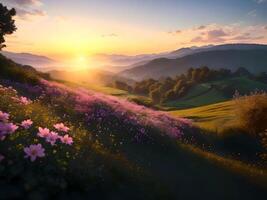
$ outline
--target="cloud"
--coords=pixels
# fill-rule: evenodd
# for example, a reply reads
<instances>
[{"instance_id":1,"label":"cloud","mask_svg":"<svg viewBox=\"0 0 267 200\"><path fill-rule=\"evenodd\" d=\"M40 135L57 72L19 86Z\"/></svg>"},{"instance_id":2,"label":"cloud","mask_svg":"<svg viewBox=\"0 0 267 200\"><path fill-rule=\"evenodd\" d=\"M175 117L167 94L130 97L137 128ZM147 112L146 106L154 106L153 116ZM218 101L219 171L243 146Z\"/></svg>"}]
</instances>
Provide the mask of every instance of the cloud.
<instances>
[{"instance_id":1,"label":"cloud","mask_svg":"<svg viewBox=\"0 0 267 200\"><path fill-rule=\"evenodd\" d=\"M118 35L114 33L109 33L111 34L104 34L100 36L102 37L118 37Z\"/></svg>"},{"instance_id":2,"label":"cloud","mask_svg":"<svg viewBox=\"0 0 267 200\"><path fill-rule=\"evenodd\" d=\"M265 26L264 29L267 30L267 26Z\"/></svg>"},{"instance_id":3,"label":"cloud","mask_svg":"<svg viewBox=\"0 0 267 200\"><path fill-rule=\"evenodd\" d=\"M202 26L197 27L197 30L203 30L207 27L204 25L200 25Z\"/></svg>"},{"instance_id":4,"label":"cloud","mask_svg":"<svg viewBox=\"0 0 267 200\"><path fill-rule=\"evenodd\" d=\"M46 16L46 12L40 9L36 9L28 10L24 9L16 8L17 14L20 18L21 19L26 20L30 18L31 17L37 17L35 16L39 17L37 16L41 17Z\"/></svg>"},{"instance_id":5,"label":"cloud","mask_svg":"<svg viewBox=\"0 0 267 200\"><path fill-rule=\"evenodd\" d=\"M176 36L175 35L182 33L182 30L176 30L174 31L170 31L166 33Z\"/></svg>"},{"instance_id":6,"label":"cloud","mask_svg":"<svg viewBox=\"0 0 267 200\"><path fill-rule=\"evenodd\" d=\"M194 27L189 29L182 30L182 34L177 35L177 42L182 42L186 40L188 45L201 45L212 44L233 43L252 42L267 43L267 37L265 37L266 33L267 27L261 25L245 26L241 24L219 25L221 24L210 24L205 26L205 30Z\"/></svg>"},{"instance_id":7,"label":"cloud","mask_svg":"<svg viewBox=\"0 0 267 200\"><path fill-rule=\"evenodd\" d=\"M210 30L205 33L206 32L203 32L200 34L204 36L198 36L192 39L191 42L197 42L195 43L204 42L224 42L225 40L224 36L225 37L229 35L223 30L221 29L213 29L215 30Z\"/></svg>"},{"instance_id":8,"label":"cloud","mask_svg":"<svg viewBox=\"0 0 267 200\"><path fill-rule=\"evenodd\" d=\"M33 18L34 17L41 17L46 16L46 12L42 9L42 4L43 6L42 0L4 0L8 6L13 7L14 7L17 13L18 19L24 20L28 20Z\"/></svg>"},{"instance_id":9,"label":"cloud","mask_svg":"<svg viewBox=\"0 0 267 200\"><path fill-rule=\"evenodd\" d=\"M242 41L247 40L251 41L254 40L264 39L264 36L253 36L249 33L244 33L244 34L236 36L231 38L231 40L237 40L239 41L242 40L240 41L244 40Z\"/></svg>"},{"instance_id":10,"label":"cloud","mask_svg":"<svg viewBox=\"0 0 267 200\"><path fill-rule=\"evenodd\" d=\"M41 0L9 0L10 3L15 4L21 6L33 6L40 5L38 6L42 5L42 4Z\"/></svg>"},{"instance_id":11,"label":"cloud","mask_svg":"<svg viewBox=\"0 0 267 200\"><path fill-rule=\"evenodd\" d=\"M196 37L190 40L192 41L189 42L196 43L200 43L205 41L203 37L199 36Z\"/></svg>"},{"instance_id":12,"label":"cloud","mask_svg":"<svg viewBox=\"0 0 267 200\"><path fill-rule=\"evenodd\" d=\"M255 2L259 4L267 2L267 0L254 0Z\"/></svg>"},{"instance_id":13,"label":"cloud","mask_svg":"<svg viewBox=\"0 0 267 200\"><path fill-rule=\"evenodd\" d=\"M255 17L257 16L257 10L255 8L253 11L252 9L249 13L248 11L248 16Z\"/></svg>"}]
</instances>

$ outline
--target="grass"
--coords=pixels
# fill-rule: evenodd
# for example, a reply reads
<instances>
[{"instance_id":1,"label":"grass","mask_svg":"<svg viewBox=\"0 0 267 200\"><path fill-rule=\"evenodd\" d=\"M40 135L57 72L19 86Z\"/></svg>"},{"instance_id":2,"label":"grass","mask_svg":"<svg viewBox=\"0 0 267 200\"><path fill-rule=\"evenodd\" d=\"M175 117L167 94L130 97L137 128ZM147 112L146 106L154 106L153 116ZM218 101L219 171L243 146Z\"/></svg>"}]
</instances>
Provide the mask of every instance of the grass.
<instances>
[{"instance_id":1,"label":"grass","mask_svg":"<svg viewBox=\"0 0 267 200\"><path fill-rule=\"evenodd\" d=\"M211 132L215 132L219 133L226 129L226 128L230 128L236 125L235 119L234 108L235 110L235 105L234 101L225 101L227 102L218 103L205 106L201 106L196 108L178 110L174 111L171 111L170 114L177 116L185 117L193 120L194 124L201 128Z\"/></svg>"},{"instance_id":2,"label":"grass","mask_svg":"<svg viewBox=\"0 0 267 200\"><path fill-rule=\"evenodd\" d=\"M230 78L218 81L214 81L206 83L199 84L190 89L188 93L183 97L176 101L165 103L162 107L166 109L172 110L179 109L197 107L217 103L226 101L231 99L234 94L236 90L241 94L248 94L256 90L260 90L267 91L267 84L252 80L248 78L244 77L233 77L235 78ZM230 89L230 91L227 91L226 87Z\"/></svg>"},{"instance_id":3,"label":"grass","mask_svg":"<svg viewBox=\"0 0 267 200\"><path fill-rule=\"evenodd\" d=\"M24 159L20 152L21 146L28 145L28 141L22 140L16 145L16 140L12 140L10 149L16 150L14 155L20 157L10 168L6 168L2 172L0 166L0 179L7 176L8 183L14 187L17 183L22 188L26 187L26 193L29 193L29 198L44 197L49 197L61 194L66 199L73 197L84 199L92 198L101 199L172 199L194 199L198 198L213 199L235 199L242 198L243 200L255 198L259 199L266 195L265 181L266 172L253 166L249 166L241 162L237 162L233 159L227 159L214 153L202 151L190 145L185 145L170 138L157 136L157 133L151 134L151 140L144 143L135 143L129 137L127 131L122 134L109 130L110 134L105 134L95 131L90 131L75 116L65 116L57 111L56 105L37 101L27 106L22 106L12 102L8 93L0 94L0 109L12 114L11 119L18 123L25 118L32 118L36 126L46 126L51 127L54 123L62 121L70 127L75 142L73 148L67 149L57 149L57 153L51 152L48 159L38 164L31 165ZM18 137L31 137L36 133L33 129L28 132L19 132ZM112 144L118 144L122 141L124 145L112 145L102 142L104 140L112 140ZM0 192L15 194L5 187ZM112 135L123 135L123 141ZM61 107L69 106L67 102L62 101ZM8 148L0 147L1 152L6 152ZM97 136L97 140L90 140L91 136ZM18 163L25 163L22 168ZM71 155L70 161L67 155ZM68 173L65 173L66 168Z\"/></svg>"}]
</instances>

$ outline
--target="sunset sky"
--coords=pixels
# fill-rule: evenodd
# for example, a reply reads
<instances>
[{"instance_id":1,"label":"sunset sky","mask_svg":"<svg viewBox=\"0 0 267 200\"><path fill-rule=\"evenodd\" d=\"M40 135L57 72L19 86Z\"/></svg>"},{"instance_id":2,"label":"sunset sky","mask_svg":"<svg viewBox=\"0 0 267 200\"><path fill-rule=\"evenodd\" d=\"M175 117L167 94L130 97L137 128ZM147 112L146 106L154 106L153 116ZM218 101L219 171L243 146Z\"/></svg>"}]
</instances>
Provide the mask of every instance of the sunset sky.
<instances>
[{"instance_id":1,"label":"sunset sky","mask_svg":"<svg viewBox=\"0 0 267 200\"><path fill-rule=\"evenodd\" d=\"M244 42L251 43L267 43L267 0L1 0L2 3L10 8L14 6L17 10L16 22L18 29L15 33L7 38L8 51L21 52L28 52L45 55L55 58L62 58L78 56L86 56L99 53L116 54L127 54L132 55L146 53L154 53L168 51L187 46L228 43Z\"/></svg>"}]
</instances>

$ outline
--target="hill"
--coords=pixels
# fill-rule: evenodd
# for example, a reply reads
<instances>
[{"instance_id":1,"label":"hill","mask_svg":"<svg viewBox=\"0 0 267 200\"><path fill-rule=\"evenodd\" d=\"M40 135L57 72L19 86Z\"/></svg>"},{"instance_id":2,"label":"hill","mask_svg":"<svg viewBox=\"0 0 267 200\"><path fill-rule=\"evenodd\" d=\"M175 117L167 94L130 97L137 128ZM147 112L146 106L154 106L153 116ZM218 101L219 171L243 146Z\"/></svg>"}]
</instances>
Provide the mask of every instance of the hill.
<instances>
[{"instance_id":1,"label":"hill","mask_svg":"<svg viewBox=\"0 0 267 200\"><path fill-rule=\"evenodd\" d=\"M35 68L39 70L46 70L51 67L55 65L58 62L48 57L39 55L36 55L28 53L17 53L5 51L4 50L1 54L15 62L20 64L33 66Z\"/></svg>"},{"instance_id":2,"label":"hill","mask_svg":"<svg viewBox=\"0 0 267 200\"><path fill-rule=\"evenodd\" d=\"M251 49L258 50L267 50L267 45L257 44L235 43L237 44L210 45L202 46L198 47L194 46L190 47L184 47L173 51L150 54L144 54L131 56L127 55L120 55L112 54L114 55L102 54L98 54L92 57L94 58L94 59L109 63L110 67L108 68L112 68L114 71L130 69L136 66L140 66L145 64L151 61L152 60L162 58L174 59L179 58L197 53L208 51L225 50L253 50Z\"/></svg>"},{"instance_id":3,"label":"hill","mask_svg":"<svg viewBox=\"0 0 267 200\"><path fill-rule=\"evenodd\" d=\"M39 81L40 77L45 78L49 78L49 75L44 73L39 72L31 66L18 64L11 60L0 54L0 78L5 79L20 81L20 82L36 84Z\"/></svg>"},{"instance_id":4,"label":"hill","mask_svg":"<svg viewBox=\"0 0 267 200\"><path fill-rule=\"evenodd\" d=\"M243 95L248 94L255 91L267 91L267 84L254 80L252 80L246 77L232 77L234 78L229 78L217 81L208 82L199 84L190 89L185 96L181 97L179 100L166 103L163 106L169 109L185 108L189 108L201 106L216 103L221 102L232 99L236 91Z\"/></svg>"},{"instance_id":5,"label":"hill","mask_svg":"<svg viewBox=\"0 0 267 200\"><path fill-rule=\"evenodd\" d=\"M194 67L207 66L212 69L217 69L224 68L232 70L236 70L240 67L243 67L253 73L257 73L261 72L266 71L267 65L267 50L222 50L210 51L202 52L191 55L185 56L181 58L173 59L162 58L150 61L150 62L144 65L138 66L128 70L121 72L120 75L138 80L148 78L153 78L157 79L161 77L174 76L186 72L190 67Z\"/></svg>"},{"instance_id":6,"label":"hill","mask_svg":"<svg viewBox=\"0 0 267 200\"><path fill-rule=\"evenodd\" d=\"M8 199L49 199L53 198L64 199L90 199L195 199L201 197L208 199L260 199L266 196L267 172L265 168L249 164L252 160L246 161L239 157L231 157L223 151L220 153L195 146L192 141L200 142L199 138L202 134L198 128L193 127L190 121L184 118L170 116L168 113L152 110L109 95L102 94L83 88L73 88L61 83L44 80L37 74L38 81L33 85L19 81L26 79L27 68L20 68L24 73L19 75L18 80L4 81L0 88L1 134L0 157L1 197ZM13 67L22 67L6 59L5 63L12 63ZM9 71L9 77L14 77L13 71Z\"/></svg>"},{"instance_id":7,"label":"hill","mask_svg":"<svg viewBox=\"0 0 267 200\"><path fill-rule=\"evenodd\" d=\"M183 109L172 111L170 113L175 116L179 116L188 118L193 120L196 125L206 130L219 133L225 129L229 128L235 125L236 121L235 120L234 112L235 108L235 105L233 101L226 101L224 102L202 106L194 108L187 109Z\"/></svg>"}]
</instances>

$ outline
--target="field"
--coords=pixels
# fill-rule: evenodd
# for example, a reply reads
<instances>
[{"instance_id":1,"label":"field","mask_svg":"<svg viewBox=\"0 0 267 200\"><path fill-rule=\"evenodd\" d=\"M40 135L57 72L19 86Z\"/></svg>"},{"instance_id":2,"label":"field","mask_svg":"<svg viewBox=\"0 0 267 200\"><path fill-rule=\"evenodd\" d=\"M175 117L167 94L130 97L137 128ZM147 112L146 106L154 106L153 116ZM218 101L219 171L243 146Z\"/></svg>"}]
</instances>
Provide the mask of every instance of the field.
<instances>
[{"instance_id":1,"label":"field","mask_svg":"<svg viewBox=\"0 0 267 200\"><path fill-rule=\"evenodd\" d=\"M31 77L22 77L20 82L13 80L14 76L12 69L6 73L4 79L0 79L0 138L0 175L1 181L0 194L7 199L49 199L53 198L66 199L124 199L194 199L205 196L205 199L262 199L266 194L267 172L257 153L262 153L262 148L253 138L241 136L225 138L210 132L220 132L221 123L225 127L233 125L233 112L234 105L232 101L186 110L178 110L168 113L155 110L129 102L127 98L138 98L122 91L106 87L102 87L41 79L38 73L33 72ZM20 68L22 76L28 72ZM141 100L150 103L146 96Z\"/></svg>"},{"instance_id":2,"label":"field","mask_svg":"<svg viewBox=\"0 0 267 200\"><path fill-rule=\"evenodd\" d=\"M227 102L218 103L205 106L201 106L196 108L187 109L183 109L174 111L170 111L170 114L177 116L185 117L193 120L194 124L201 128L212 132L219 133L227 128L235 127L236 125L235 114L235 102L233 101L225 101Z\"/></svg>"},{"instance_id":3,"label":"field","mask_svg":"<svg viewBox=\"0 0 267 200\"><path fill-rule=\"evenodd\" d=\"M245 77L237 77L235 78L224 79L222 80L199 84L190 89L188 93L177 101L167 103L162 106L173 110L177 109L190 108L195 107L212 104L222 102L231 99L237 90L240 94L248 94L256 90L261 91L267 91L267 84L262 83L257 81L251 80Z\"/></svg>"}]
</instances>

